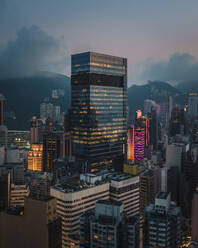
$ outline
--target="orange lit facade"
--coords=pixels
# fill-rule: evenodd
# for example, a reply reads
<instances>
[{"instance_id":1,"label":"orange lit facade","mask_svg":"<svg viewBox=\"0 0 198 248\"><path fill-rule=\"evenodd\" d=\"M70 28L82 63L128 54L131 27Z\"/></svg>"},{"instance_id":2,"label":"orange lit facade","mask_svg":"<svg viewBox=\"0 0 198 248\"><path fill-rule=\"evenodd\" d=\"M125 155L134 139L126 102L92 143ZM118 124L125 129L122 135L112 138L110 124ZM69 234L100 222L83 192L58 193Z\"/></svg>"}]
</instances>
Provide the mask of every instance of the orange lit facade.
<instances>
[{"instance_id":1,"label":"orange lit facade","mask_svg":"<svg viewBox=\"0 0 198 248\"><path fill-rule=\"evenodd\" d=\"M42 166L43 150L43 145L41 144L33 144L32 143L31 148L28 153L28 170L41 171L42 171Z\"/></svg>"},{"instance_id":2,"label":"orange lit facade","mask_svg":"<svg viewBox=\"0 0 198 248\"><path fill-rule=\"evenodd\" d=\"M128 129L127 145L127 159L132 161L133 164L134 162L134 128L132 127Z\"/></svg>"}]
</instances>

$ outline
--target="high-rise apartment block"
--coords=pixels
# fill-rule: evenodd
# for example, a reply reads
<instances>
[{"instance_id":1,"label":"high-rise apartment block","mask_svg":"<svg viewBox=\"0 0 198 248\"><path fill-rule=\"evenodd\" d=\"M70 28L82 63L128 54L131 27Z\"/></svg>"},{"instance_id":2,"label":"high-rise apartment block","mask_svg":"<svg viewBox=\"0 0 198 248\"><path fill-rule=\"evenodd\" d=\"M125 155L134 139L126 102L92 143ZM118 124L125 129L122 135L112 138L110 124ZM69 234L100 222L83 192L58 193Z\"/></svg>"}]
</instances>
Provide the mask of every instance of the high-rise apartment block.
<instances>
[{"instance_id":1,"label":"high-rise apartment block","mask_svg":"<svg viewBox=\"0 0 198 248\"><path fill-rule=\"evenodd\" d=\"M62 248L67 248L71 247L72 243L73 243L72 236L73 235L79 232L80 228L80 216L86 211L94 208L97 201L101 199L109 199L109 182L101 181L100 177L94 176L89 175L85 176L82 175L80 179L76 178L71 178L68 182L64 184L51 187L51 196L55 197L57 201L57 206L56 211L58 215L62 217Z\"/></svg>"},{"instance_id":2,"label":"high-rise apartment block","mask_svg":"<svg viewBox=\"0 0 198 248\"><path fill-rule=\"evenodd\" d=\"M153 203L154 203L156 195L161 191L161 172L160 168L155 168L155 167L152 169L153 168L145 170L140 176L140 212L142 216L144 216L146 207L150 204Z\"/></svg>"},{"instance_id":3,"label":"high-rise apartment block","mask_svg":"<svg viewBox=\"0 0 198 248\"><path fill-rule=\"evenodd\" d=\"M145 233L145 247L151 248L153 247L180 248L181 240L181 212L179 207L176 207L176 204L170 200L170 194L165 192L160 192L155 199L155 203L149 205L146 209L146 218L144 231Z\"/></svg>"},{"instance_id":4,"label":"high-rise apartment block","mask_svg":"<svg viewBox=\"0 0 198 248\"><path fill-rule=\"evenodd\" d=\"M80 248L90 248L99 247L104 248L108 247L113 248L139 248L139 221L138 217L133 217L127 218L124 214L124 207L122 202L110 200L101 200L96 203L95 211L90 211L81 216L80 225L80 241L81 239Z\"/></svg>"},{"instance_id":5,"label":"high-rise apartment block","mask_svg":"<svg viewBox=\"0 0 198 248\"><path fill-rule=\"evenodd\" d=\"M100 167L105 164L108 165L113 163L118 166L122 166L122 164L126 147L126 140L127 132L126 128L127 108L127 98L126 94L127 86L127 60L123 58L112 56L91 52L72 55L72 74L71 78L72 94L71 115L72 113L71 128L73 143L73 152L79 161L80 160L88 161L88 168Z\"/></svg>"},{"instance_id":6,"label":"high-rise apartment block","mask_svg":"<svg viewBox=\"0 0 198 248\"><path fill-rule=\"evenodd\" d=\"M123 173L120 173L110 176L110 199L113 200L120 201L122 202L124 206L124 210L128 217L129 216L135 216L140 214L140 201L139 180L139 176L134 176L127 174Z\"/></svg>"},{"instance_id":7,"label":"high-rise apartment block","mask_svg":"<svg viewBox=\"0 0 198 248\"><path fill-rule=\"evenodd\" d=\"M11 184L10 193L10 201L9 206L12 207L24 207L25 196L26 197L28 197L30 192L28 187L25 185L19 185Z\"/></svg>"}]
</instances>

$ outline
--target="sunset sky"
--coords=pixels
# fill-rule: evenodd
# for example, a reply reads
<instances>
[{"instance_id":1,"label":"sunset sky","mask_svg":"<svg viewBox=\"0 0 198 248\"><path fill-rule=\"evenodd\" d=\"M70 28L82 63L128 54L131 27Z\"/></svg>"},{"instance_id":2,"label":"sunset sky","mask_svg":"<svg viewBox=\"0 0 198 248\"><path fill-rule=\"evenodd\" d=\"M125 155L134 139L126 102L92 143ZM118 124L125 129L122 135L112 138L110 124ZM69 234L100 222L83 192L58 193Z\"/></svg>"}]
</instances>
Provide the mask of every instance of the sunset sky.
<instances>
[{"instance_id":1,"label":"sunset sky","mask_svg":"<svg viewBox=\"0 0 198 248\"><path fill-rule=\"evenodd\" d=\"M151 72L145 75L145 66L149 68L160 63L167 65L175 53L185 59L184 63L197 65L196 57L198 57L198 0L55 0L0 0L0 60L5 59L5 50L7 53L10 48L10 40L12 40L12 44L18 39L18 47L22 39L28 34L29 39L35 40L39 31L43 33L47 37L55 41L57 47L57 55L49 55L56 57L52 64L48 65L46 68L55 71L70 75L70 55L74 53L82 52L90 50L110 54L116 55L128 58L128 73L130 83L140 83L147 79L158 79L165 80L164 78L152 78ZM172 76L166 80L181 80L176 77ZM32 31L38 33L30 35ZM37 26L32 29L32 25ZM25 34L21 31L26 30ZM150 78L146 78L148 74ZM4 53L2 58L1 53Z\"/></svg>"}]
</instances>

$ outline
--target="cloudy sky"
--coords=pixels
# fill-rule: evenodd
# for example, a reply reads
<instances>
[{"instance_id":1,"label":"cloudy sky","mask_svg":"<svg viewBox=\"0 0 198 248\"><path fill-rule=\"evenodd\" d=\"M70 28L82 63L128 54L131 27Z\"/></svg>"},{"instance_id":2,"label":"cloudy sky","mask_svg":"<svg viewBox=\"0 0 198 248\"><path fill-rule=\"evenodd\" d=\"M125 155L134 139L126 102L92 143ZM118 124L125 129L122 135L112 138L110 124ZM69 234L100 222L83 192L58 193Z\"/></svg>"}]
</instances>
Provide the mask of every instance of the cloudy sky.
<instances>
[{"instance_id":1,"label":"cloudy sky","mask_svg":"<svg viewBox=\"0 0 198 248\"><path fill-rule=\"evenodd\" d=\"M197 60L198 56L198 13L198 0L0 0L0 75L5 77L17 74L29 74L33 71L38 70L47 70L64 73L70 76L70 54L89 50L126 57L128 58L128 66L129 84L134 83L142 83L148 80L155 80L177 81L198 79L198 64Z\"/></svg>"}]
</instances>

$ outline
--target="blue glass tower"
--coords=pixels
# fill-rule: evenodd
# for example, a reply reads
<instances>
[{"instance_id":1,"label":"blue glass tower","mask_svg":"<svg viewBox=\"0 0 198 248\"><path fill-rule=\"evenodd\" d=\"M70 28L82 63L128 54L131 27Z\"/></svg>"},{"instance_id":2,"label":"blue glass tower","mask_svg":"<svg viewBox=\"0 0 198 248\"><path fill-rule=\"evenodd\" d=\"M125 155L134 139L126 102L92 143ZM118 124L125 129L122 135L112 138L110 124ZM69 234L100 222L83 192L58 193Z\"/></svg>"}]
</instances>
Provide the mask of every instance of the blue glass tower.
<instances>
[{"instance_id":1,"label":"blue glass tower","mask_svg":"<svg viewBox=\"0 0 198 248\"><path fill-rule=\"evenodd\" d=\"M115 163L121 163L126 149L126 137L127 97L126 93L127 87L127 60L124 58L117 57L91 52L72 55L72 70L71 83L72 91L71 122L71 126L73 149L73 153L79 161L80 160L87 161L88 169L97 169L102 168L102 165L111 165Z\"/></svg>"}]
</instances>

